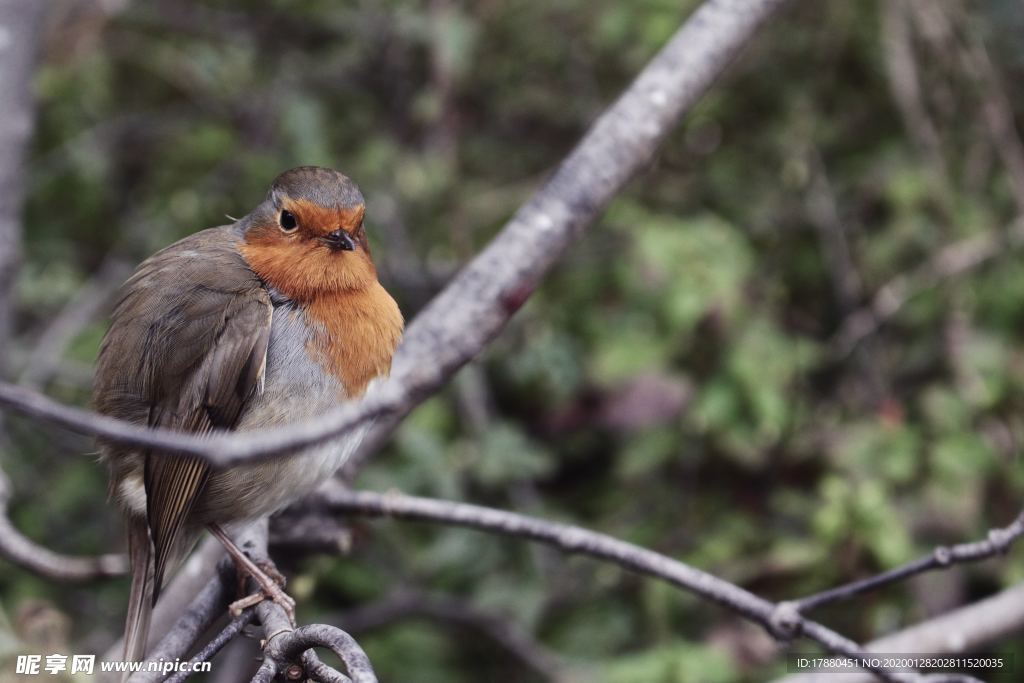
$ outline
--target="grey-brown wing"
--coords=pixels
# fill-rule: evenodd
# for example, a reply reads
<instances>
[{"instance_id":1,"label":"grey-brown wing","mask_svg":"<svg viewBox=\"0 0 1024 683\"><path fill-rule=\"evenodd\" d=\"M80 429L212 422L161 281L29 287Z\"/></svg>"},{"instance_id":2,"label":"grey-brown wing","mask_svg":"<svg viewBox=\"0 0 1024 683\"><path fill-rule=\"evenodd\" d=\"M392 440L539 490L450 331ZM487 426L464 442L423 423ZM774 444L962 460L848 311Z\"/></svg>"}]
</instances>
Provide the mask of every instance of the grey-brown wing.
<instances>
[{"instance_id":1,"label":"grey-brown wing","mask_svg":"<svg viewBox=\"0 0 1024 683\"><path fill-rule=\"evenodd\" d=\"M148 259L126 285L102 347L97 375L97 405L101 411L154 426L198 433L235 428L245 406L262 379L269 337L272 307L266 290L243 262L223 229L214 229L186 239ZM148 523L154 551L154 599L158 593L169 556L186 518L209 477L209 466L194 458L145 453L144 474Z\"/></svg>"}]
</instances>

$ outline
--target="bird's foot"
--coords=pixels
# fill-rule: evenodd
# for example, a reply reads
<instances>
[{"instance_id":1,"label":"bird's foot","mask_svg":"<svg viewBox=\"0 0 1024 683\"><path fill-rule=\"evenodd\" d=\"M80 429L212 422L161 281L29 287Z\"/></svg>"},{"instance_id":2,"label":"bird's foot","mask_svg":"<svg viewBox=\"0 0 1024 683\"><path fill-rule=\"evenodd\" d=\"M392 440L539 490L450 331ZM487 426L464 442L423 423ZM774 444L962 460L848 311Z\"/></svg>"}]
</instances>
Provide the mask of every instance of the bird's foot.
<instances>
[{"instance_id":1,"label":"bird's foot","mask_svg":"<svg viewBox=\"0 0 1024 683\"><path fill-rule=\"evenodd\" d=\"M247 582L249 577L253 577L262 586L263 585L255 570L247 563L237 563L236 570L237 587L236 594L239 598L252 597L248 592L247 587ZM284 589L287 583L287 579L276 567L272 561L268 560L259 560L250 562L265 575L263 578L275 583L279 588Z\"/></svg>"},{"instance_id":2,"label":"bird's foot","mask_svg":"<svg viewBox=\"0 0 1024 683\"><path fill-rule=\"evenodd\" d=\"M287 584L287 578L277 569L275 564L269 560L264 560L262 561L256 561L255 564L272 580L283 590Z\"/></svg>"},{"instance_id":3,"label":"bird's foot","mask_svg":"<svg viewBox=\"0 0 1024 683\"><path fill-rule=\"evenodd\" d=\"M257 592L243 597L229 605L229 612L234 617L239 616L243 610L268 599L282 607L291 623L295 625L295 600L283 590L285 579L271 563L259 563L254 572L248 566L245 573L252 577L261 589Z\"/></svg>"},{"instance_id":4,"label":"bird's foot","mask_svg":"<svg viewBox=\"0 0 1024 683\"><path fill-rule=\"evenodd\" d=\"M239 616L244 609L260 603L267 598L283 608L291 624L295 626L295 601L284 590L285 578L269 560L252 561L217 524L207 526L211 532L222 544L235 563L238 582L238 595L243 597L230 604L229 611L233 617ZM246 583L250 576L259 586L260 590L252 595L246 595Z\"/></svg>"}]
</instances>

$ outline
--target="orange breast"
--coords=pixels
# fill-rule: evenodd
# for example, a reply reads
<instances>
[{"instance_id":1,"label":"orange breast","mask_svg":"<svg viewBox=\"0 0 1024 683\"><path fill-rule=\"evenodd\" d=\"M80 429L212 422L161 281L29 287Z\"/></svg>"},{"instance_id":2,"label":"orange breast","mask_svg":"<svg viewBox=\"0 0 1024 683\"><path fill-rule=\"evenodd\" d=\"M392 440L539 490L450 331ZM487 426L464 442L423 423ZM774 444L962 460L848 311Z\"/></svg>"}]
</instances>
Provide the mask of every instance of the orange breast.
<instances>
[{"instance_id":1,"label":"orange breast","mask_svg":"<svg viewBox=\"0 0 1024 683\"><path fill-rule=\"evenodd\" d=\"M349 398L360 396L373 378L388 374L393 356L401 337L403 326L403 318L394 300L377 281L363 289L341 291L319 296L306 304L306 313L310 320L322 326L322 333L315 335L310 344L310 353L328 372L339 378Z\"/></svg>"}]
</instances>

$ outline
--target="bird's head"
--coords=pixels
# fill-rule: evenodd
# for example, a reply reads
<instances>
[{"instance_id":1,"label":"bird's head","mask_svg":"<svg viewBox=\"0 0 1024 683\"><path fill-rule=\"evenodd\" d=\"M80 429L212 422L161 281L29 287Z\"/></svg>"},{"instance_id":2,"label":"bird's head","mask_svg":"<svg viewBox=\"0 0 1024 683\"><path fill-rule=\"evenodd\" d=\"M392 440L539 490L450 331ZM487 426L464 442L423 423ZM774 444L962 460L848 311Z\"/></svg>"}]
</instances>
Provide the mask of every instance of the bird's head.
<instances>
[{"instance_id":1,"label":"bird's head","mask_svg":"<svg viewBox=\"0 0 1024 683\"><path fill-rule=\"evenodd\" d=\"M285 171L275 179L265 201L245 219L241 226L243 231L242 256L262 280L292 299L307 300L332 292L364 289L377 280L363 224L365 205L363 197L355 183L345 175L327 168L307 166Z\"/></svg>"}]
</instances>

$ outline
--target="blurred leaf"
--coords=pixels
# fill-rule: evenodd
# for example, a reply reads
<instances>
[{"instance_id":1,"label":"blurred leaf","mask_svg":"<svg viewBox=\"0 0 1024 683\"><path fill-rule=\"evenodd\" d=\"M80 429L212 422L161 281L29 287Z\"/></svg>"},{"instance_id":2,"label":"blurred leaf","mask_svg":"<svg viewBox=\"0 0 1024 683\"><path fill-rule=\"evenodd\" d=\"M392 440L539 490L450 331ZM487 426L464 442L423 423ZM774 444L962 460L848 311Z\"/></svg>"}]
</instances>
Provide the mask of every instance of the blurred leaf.
<instances>
[{"instance_id":1,"label":"blurred leaf","mask_svg":"<svg viewBox=\"0 0 1024 683\"><path fill-rule=\"evenodd\" d=\"M600 680L604 683L716 683L736 680L737 672L725 654L713 649L680 642L647 650L641 653L615 659L604 666Z\"/></svg>"},{"instance_id":2,"label":"blurred leaf","mask_svg":"<svg viewBox=\"0 0 1024 683\"><path fill-rule=\"evenodd\" d=\"M551 455L539 444L531 440L511 423L500 422L490 426L481 436L479 443L471 446L475 456L469 464L476 478L483 484L493 486L510 484L516 481L535 479L551 471L553 465Z\"/></svg>"}]
</instances>

